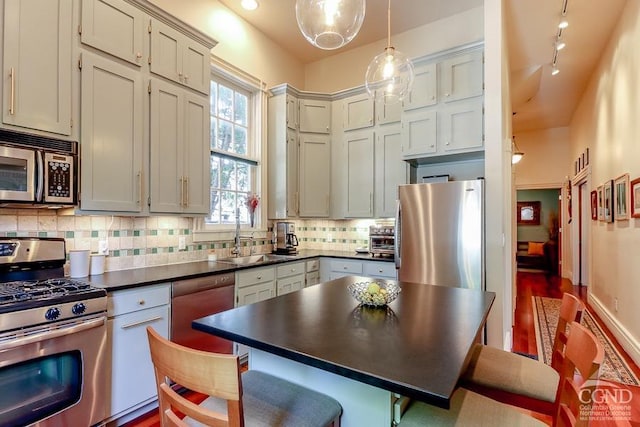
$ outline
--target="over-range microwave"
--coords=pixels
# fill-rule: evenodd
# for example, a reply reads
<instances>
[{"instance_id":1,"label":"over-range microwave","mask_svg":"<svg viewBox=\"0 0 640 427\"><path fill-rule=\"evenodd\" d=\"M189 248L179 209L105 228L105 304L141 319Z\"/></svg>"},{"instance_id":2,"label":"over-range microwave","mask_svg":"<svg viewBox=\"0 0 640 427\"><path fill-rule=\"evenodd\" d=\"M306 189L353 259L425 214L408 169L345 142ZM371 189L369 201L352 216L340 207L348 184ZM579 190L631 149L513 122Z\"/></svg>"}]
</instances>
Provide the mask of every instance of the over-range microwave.
<instances>
[{"instance_id":1,"label":"over-range microwave","mask_svg":"<svg viewBox=\"0 0 640 427\"><path fill-rule=\"evenodd\" d=\"M50 138L0 129L0 207L18 204L22 206L68 206L77 204L78 179L77 174L77 142Z\"/></svg>"}]
</instances>

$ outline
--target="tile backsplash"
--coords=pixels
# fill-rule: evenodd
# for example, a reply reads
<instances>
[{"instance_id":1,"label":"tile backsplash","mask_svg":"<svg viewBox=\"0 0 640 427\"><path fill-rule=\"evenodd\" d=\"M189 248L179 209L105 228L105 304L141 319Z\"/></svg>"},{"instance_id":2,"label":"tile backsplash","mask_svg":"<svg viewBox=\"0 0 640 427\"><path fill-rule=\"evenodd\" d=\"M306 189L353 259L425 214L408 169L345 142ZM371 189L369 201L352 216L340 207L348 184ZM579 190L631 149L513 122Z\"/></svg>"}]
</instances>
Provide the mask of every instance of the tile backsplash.
<instances>
[{"instance_id":1,"label":"tile backsplash","mask_svg":"<svg viewBox=\"0 0 640 427\"><path fill-rule=\"evenodd\" d=\"M109 250L104 271L110 271L186 262L206 260L210 250L215 251L220 258L228 256L234 242L228 239L205 242L193 242L194 218L167 216L137 217L60 215L57 211L41 209L0 209L0 237L65 237L67 251L75 249L87 249L97 253L100 240L107 240ZM353 251L356 247L368 246L369 225L374 224L375 220L294 220L301 249ZM266 238L257 238L254 242L256 253L266 253L272 250L269 232ZM179 250L179 237L184 237L187 249ZM273 228L269 222L269 231Z\"/></svg>"}]
</instances>

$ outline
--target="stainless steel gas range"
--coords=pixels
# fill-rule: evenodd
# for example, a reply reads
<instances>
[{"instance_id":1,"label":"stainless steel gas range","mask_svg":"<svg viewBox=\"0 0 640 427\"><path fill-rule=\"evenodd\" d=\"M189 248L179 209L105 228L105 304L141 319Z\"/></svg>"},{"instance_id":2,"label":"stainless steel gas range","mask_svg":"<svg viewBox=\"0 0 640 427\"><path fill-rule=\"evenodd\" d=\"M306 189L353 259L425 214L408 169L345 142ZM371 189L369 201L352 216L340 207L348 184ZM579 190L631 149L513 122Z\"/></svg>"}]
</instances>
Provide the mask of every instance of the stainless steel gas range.
<instances>
[{"instance_id":1,"label":"stainless steel gas range","mask_svg":"<svg viewBox=\"0 0 640 427\"><path fill-rule=\"evenodd\" d=\"M83 425L90 426L101 422L106 416L105 399L100 394L105 393L107 381L106 362L106 316L107 298L105 290L96 288L86 282L64 278L65 248L64 238L0 238L0 390L4 390L0 403L0 425L27 425L42 426Z\"/></svg>"}]
</instances>

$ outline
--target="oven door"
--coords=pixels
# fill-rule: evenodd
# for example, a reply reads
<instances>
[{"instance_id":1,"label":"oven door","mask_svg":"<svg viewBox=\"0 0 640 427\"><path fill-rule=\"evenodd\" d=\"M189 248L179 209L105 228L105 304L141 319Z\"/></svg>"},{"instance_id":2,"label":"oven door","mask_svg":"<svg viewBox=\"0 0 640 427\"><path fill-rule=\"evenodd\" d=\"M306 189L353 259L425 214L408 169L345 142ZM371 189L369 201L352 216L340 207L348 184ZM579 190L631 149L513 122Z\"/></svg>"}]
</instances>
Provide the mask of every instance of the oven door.
<instances>
[{"instance_id":1,"label":"oven door","mask_svg":"<svg viewBox=\"0 0 640 427\"><path fill-rule=\"evenodd\" d=\"M22 425L45 426L79 425L88 426L101 422L106 416L104 393L106 382L106 316L102 314L78 320L24 330L16 334L5 333L0 336L0 389L3 395L0 399L0 425Z\"/></svg>"},{"instance_id":2,"label":"oven door","mask_svg":"<svg viewBox=\"0 0 640 427\"><path fill-rule=\"evenodd\" d=\"M0 146L0 202L10 201L23 202L34 202L36 189L35 181L36 159L36 152L33 150L4 146Z\"/></svg>"}]
</instances>

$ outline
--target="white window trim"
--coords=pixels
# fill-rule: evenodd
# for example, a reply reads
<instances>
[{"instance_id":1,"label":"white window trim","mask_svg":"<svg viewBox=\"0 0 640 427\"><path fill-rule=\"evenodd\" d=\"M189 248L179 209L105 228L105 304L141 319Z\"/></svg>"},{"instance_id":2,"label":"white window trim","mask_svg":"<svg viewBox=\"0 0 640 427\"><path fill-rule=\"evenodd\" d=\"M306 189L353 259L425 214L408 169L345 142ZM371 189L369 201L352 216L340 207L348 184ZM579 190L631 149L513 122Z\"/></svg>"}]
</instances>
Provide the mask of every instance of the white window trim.
<instances>
[{"instance_id":1,"label":"white window trim","mask_svg":"<svg viewBox=\"0 0 640 427\"><path fill-rule=\"evenodd\" d=\"M258 211L260 215L257 222L258 227L252 229L255 238L267 238L267 232L266 222L267 216L266 180L267 174L266 165L267 139L266 135L267 105L267 97L266 84L257 78L212 55L211 59L212 65L211 70L212 76L216 76L228 81L250 92L251 104L253 108L252 115L253 119L252 128L248 131L255 136L256 142L253 146L254 152L247 157L259 161L259 174L255 178L255 191L261 196L261 203ZM227 240L233 240L235 233L235 224L207 224L203 217L194 219L193 242L200 242ZM242 229L250 229L245 224Z\"/></svg>"}]
</instances>

